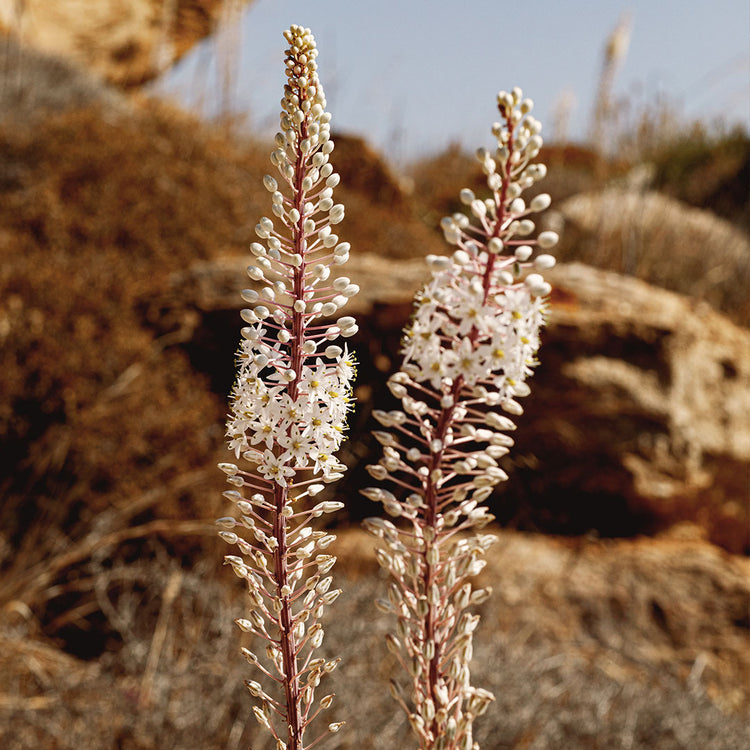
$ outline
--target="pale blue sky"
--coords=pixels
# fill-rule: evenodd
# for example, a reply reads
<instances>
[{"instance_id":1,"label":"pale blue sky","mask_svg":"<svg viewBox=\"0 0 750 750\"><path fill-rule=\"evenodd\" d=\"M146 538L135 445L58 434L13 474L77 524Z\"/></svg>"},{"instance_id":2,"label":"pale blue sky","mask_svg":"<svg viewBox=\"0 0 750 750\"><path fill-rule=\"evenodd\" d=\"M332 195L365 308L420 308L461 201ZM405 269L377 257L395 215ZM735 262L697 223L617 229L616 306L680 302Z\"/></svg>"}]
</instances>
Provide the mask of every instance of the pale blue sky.
<instances>
[{"instance_id":1,"label":"pale blue sky","mask_svg":"<svg viewBox=\"0 0 750 750\"><path fill-rule=\"evenodd\" d=\"M658 98L668 100L684 119L723 120L750 125L750 0L633 0L621 3L598 0L537 0L517 3L498 0L446 3L427 0L257 0L243 13L240 26L219 36L226 63L216 66L213 41L194 50L160 86L185 103L212 112L219 106L222 70L231 72L231 108L246 113L252 128L271 134L275 131L283 82L284 29L294 22L311 28L318 42L320 74L336 130L361 134L395 161L404 161L458 142L472 149L489 141L497 90L520 86L536 103L536 112L551 137L555 111L565 94L573 103L567 134L576 141L586 138L606 40L624 11L629 11L632 25L629 49L615 80L614 95L641 107Z\"/></svg>"}]
</instances>

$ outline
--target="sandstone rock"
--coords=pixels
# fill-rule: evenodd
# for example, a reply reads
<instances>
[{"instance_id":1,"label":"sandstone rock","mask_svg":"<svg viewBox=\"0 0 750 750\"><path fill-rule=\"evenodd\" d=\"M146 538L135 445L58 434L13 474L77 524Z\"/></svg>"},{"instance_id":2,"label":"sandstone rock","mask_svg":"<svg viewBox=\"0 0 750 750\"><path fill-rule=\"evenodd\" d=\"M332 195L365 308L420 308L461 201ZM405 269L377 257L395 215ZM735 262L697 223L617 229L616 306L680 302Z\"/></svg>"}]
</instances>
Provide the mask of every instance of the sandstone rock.
<instances>
[{"instance_id":1,"label":"sandstone rock","mask_svg":"<svg viewBox=\"0 0 750 750\"><path fill-rule=\"evenodd\" d=\"M361 287L360 293L351 299L346 308L347 313L368 316L378 306L411 307L413 294L426 279L427 269L424 259L396 260L367 253L353 253L345 266L333 267L332 279L345 274ZM243 258L231 257L196 264L172 277L175 300L192 300L193 304L202 311L229 310L238 308L242 303L239 297L239 290L254 284L245 273L245 268L254 262L254 256L250 255Z\"/></svg>"},{"instance_id":2,"label":"sandstone rock","mask_svg":"<svg viewBox=\"0 0 750 750\"><path fill-rule=\"evenodd\" d=\"M495 500L495 511L505 523L565 533L595 532L614 536L656 531L686 520L699 524L710 539L736 552L750 549L750 334L705 304L635 279L577 264L559 266L549 275L554 285L551 312L530 397L526 398L508 468L513 477ZM362 334L354 343L361 362L358 384L359 410L352 429L351 460L357 464L343 482L353 497L366 479L362 470L370 444L366 417L373 404L389 398L382 380L397 365L400 331L410 313L413 293L427 277L422 259L404 261L354 253L344 272L363 288L349 308L359 319ZM208 314L239 309L238 289L244 284L243 261L230 259L196 266L174 279L176 299L194 299L195 326L203 341L213 338L202 327Z\"/></svg>"},{"instance_id":3,"label":"sandstone rock","mask_svg":"<svg viewBox=\"0 0 750 750\"><path fill-rule=\"evenodd\" d=\"M735 325L705 304L649 285L644 282L576 264L559 266L550 276L555 288L549 326L540 353L541 365L532 384L532 396L525 401L526 414L519 422L517 449L530 502L548 504L584 532L587 518L599 520L591 526L602 532L623 513L641 516L644 526L635 525L633 531L668 525L684 519L700 522L712 539L737 552L750 548L750 332Z\"/></svg>"},{"instance_id":4,"label":"sandstone rock","mask_svg":"<svg viewBox=\"0 0 750 750\"><path fill-rule=\"evenodd\" d=\"M70 60L113 84L126 88L138 86L152 79L182 56L197 42L211 33L221 13L246 4L251 0L54 0L27 0L21 4L13 0L0 0L0 29L16 34L27 44L35 48Z\"/></svg>"}]
</instances>

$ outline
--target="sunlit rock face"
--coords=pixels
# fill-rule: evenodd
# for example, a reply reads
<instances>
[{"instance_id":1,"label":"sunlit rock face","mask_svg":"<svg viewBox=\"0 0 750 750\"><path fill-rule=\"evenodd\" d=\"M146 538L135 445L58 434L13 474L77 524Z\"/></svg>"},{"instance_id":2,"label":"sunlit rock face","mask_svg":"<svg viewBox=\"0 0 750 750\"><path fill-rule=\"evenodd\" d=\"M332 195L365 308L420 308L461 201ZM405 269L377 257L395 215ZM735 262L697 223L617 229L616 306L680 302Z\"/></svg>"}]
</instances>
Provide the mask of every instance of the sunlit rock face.
<instances>
[{"instance_id":1,"label":"sunlit rock face","mask_svg":"<svg viewBox=\"0 0 750 750\"><path fill-rule=\"evenodd\" d=\"M739 554L748 550L748 511L750 500L750 333L704 303L639 280L576 263L562 265L550 273L553 289L549 318L539 355L540 364L530 382L533 394L524 400L525 415L519 416L514 457L504 467L512 479L493 500L493 511L506 525L572 535L589 533L616 537L658 532L688 521L715 543ZM393 259L360 252L347 267L347 274L363 288L353 307L367 336L355 342L361 363L358 380L358 418L365 422L370 409L387 398L382 382L397 360L401 326L411 313L412 295L425 279L422 259ZM209 333L216 311L231 309L229 281L242 271L243 259L197 265L174 279L178 288L189 287L197 308L195 341L217 341L217 332ZM371 447L355 426L351 435L352 457L366 455ZM351 496L356 499L360 470L353 468ZM352 514L366 513L352 502Z\"/></svg>"},{"instance_id":2,"label":"sunlit rock face","mask_svg":"<svg viewBox=\"0 0 750 750\"><path fill-rule=\"evenodd\" d=\"M196 43L210 34L224 15L229 22L249 0L91 0L26 0L25 4L11 0L0 0L0 29L21 38L25 44L44 52L70 60L94 73L98 77L122 88L133 88L151 80L179 59Z\"/></svg>"},{"instance_id":3,"label":"sunlit rock face","mask_svg":"<svg viewBox=\"0 0 750 750\"><path fill-rule=\"evenodd\" d=\"M544 527L579 534L589 528L606 535L649 532L687 521L697 523L711 540L735 552L747 552L750 482L750 334L704 303L627 277L571 263L550 274L556 293L535 379L535 397L526 400L526 414L518 421L518 451L527 457L526 465L519 465L522 493L533 510L524 511Z\"/></svg>"}]
</instances>

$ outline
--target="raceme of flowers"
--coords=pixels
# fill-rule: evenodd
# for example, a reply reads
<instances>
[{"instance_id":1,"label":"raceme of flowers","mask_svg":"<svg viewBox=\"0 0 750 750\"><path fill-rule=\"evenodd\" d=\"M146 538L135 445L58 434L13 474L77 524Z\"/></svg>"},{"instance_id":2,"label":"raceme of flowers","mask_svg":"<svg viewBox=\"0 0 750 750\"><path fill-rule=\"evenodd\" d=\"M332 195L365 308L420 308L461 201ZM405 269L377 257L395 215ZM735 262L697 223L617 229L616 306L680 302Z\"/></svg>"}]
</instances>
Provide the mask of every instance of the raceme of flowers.
<instances>
[{"instance_id":1,"label":"raceme of flowers","mask_svg":"<svg viewBox=\"0 0 750 750\"><path fill-rule=\"evenodd\" d=\"M271 196L273 218L262 216L255 230L259 240L250 246L255 259L247 272L256 285L241 294L254 307L243 310L244 326L227 428L228 445L237 458L250 464L244 469L233 463L219 464L233 488L223 494L235 504L239 517L219 518L220 536L238 552L224 559L246 583L250 600L247 615L236 621L241 630L253 635L253 649L243 648L246 659L257 668L264 683L252 680L245 684L258 703L253 709L258 722L275 736L278 750L305 750L342 725L335 721L309 743L304 736L311 722L334 701L331 694L315 702L314 694L323 676L335 668L338 660L313 657L325 636L320 621L323 610L340 595L329 574L336 559L326 551L336 537L313 527L315 519L344 507L339 501L310 502L328 483L340 478L345 467L334 456L344 437L356 364L350 351L334 341L356 334L356 320L339 314L358 289L348 278L331 272L348 261L349 247L332 230L344 218L344 206L334 202L333 191L340 179L328 160L333 148L325 97L317 72L315 41L309 29L294 25L284 34L289 46L285 62L287 79L275 148L270 157L279 177L266 176L263 183Z\"/></svg>"},{"instance_id":2,"label":"raceme of flowers","mask_svg":"<svg viewBox=\"0 0 750 750\"><path fill-rule=\"evenodd\" d=\"M549 195L539 194L527 204L520 194L546 175L545 165L533 162L541 147L540 124L530 114L533 104L517 89L497 95L501 120L492 127L498 145L493 152L481 148L476 154L486 176L489 197L482 199L466 188L459 194L468 211L442 219L445 240L457 248L451 256L428 256L433 278L417 296L413 319L404 331L402 367L389 381L390 392L401 402L401 409L373 412L385 429L373 433L383 447L382 459L368 469L372 477L392 488L370 487L363 494L382 503L387 514L402 521L400 525L383 518L368 519L365 526L384 543L377 553L380 564L393 576L387 598L377 602L379 609L397 616L397 631L386 640L411 678L410 696L394 681L391 692L407 713L422 750L479 750L473 738L473 722L493 700L491 693L469 684L473 633L480 619L468 610L488 597L490 589L473 589L471 580L484 566L483 556L495 536L476 533L494 519L483 503L507 476L498 462L512 447L513 416L523 413L518 398L530 393L526 380L532 373L544 318L545 299L552 289L540 273L554 265L554 257L542 252L558 242L555 232L538 233L530 216L549 207Z\"/></svg>"},{"instance_id":3,"label":"raceme of flowers","mask_svg":"<svg viewBox=\"0 0 750 750\"><path fill-rule=\"evenodd\" d=\"M267 331L261 324L250 330L259 337L259 343L246 340L241 343L238 376L233 393L232 412L228 426L229 446L237 454L257 464L260 476L286 487L300 469L311 469L329 482L338 478L343 467L334 456L345 436L347 414L351 407L351 383L354 373L353 359L347 350L337 346L327 346L321 358L311 345L309 363L302 365L297 381L297 394L293 397L283 378L289 367L289 356L278 341L271 344L265 339Z\"/></svg>"}]
</instances>

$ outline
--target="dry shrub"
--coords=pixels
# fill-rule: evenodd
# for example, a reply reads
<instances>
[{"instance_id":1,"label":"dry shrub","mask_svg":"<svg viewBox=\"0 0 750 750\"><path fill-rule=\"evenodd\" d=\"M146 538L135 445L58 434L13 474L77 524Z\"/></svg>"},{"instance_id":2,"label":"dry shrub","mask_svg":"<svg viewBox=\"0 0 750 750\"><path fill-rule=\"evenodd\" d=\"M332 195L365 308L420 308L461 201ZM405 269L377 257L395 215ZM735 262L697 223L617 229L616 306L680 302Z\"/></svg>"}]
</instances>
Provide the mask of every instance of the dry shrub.
<instances>
[{"instance_id":1,"label":"dry shrub","mask_svg":"<svg viewBox=\"0 0 750 750\"><path fill-rule=\"evenodd\" d=\"M376 253L381 257L390 258L414 258L442 251L442 239L414 218L403 219L393 218L388 208L373 201L366 194L347 190L342 186L337 193L346 207L347 217L340 226L340 236L350 242L354 253L358 249L363 252Z\"/></svg>"},{"instance_id":2,"label":"dry shrub","mask_svg":"<svg viewBox=\"0 0 750 750\"><path fill-rule=\"evenodd\" d=\"M4 228L24 234L33 246L78 257L79 261L88 253L113 251L131 256L132 270L148 279L154 272L163 274L195 260L246 248L261 207L252 200L259 192L257 187L265 159L250 144L234 145L221 130L210 131L167 107L154 105L130 118L114 116L93 108L52 117L44 125L26 132L9 128L4 131L0 143L0 183L5 187L0 217Z\"/></svg>"},{"instance_id":3,"label":"dry shrub","mask_svg":"<svg viewBox=\"0 0 750 750\"><path fill-rule=\"evenodd\" d=\"M223 399L216 399L177 345L185 338L178 319L170 331L159 330L152 303L168 286L169 275L185 265L220 253L244 251L257 214L249 185L258 182L257 160L251 147L239 148L168 109L159 106L128 119L92 109L61 114L28 131L5 129L0 136L0 252L3 261L0 273L0 390L4 395L0 415L0 448L6 458L0 480L5 500L0 513L4 538L3 601L19 598L33 608L41 591L67 570L86 559L86 543L106 509L116 512L98 531L100 536L157 518L212 517L218 509L221 482L210 467L222 441Z\"/></svg>"},{"instance_id":4,"label":"dry shrub","mask_svg":"<svg viewBox=\"0 0 750 750\"><path fill-rule=\"evenodd\" d=\"M687 127L671 121L666 128L657 119L642 117L635 132L636 146L640 161L652 164L654 168L654 188L692 206L709 210L750 232L750 197L747 190L750 180L750 134L740 126L728 129L721 125L709 128L705 123L696 122Z\"/></svg>"},{"instance_id":5,"label":"dry shrub","mask_svg":"<svg viewBox=\"0 0 750 750\"><path fill-rule=\"evenodd\" d=\"M409 173L414 182L414 197L424 222L434 230L438 229L441 218L460 210L461 206L458 195L460 188L465 187L472 189L479 195L483 195L486 190L486 181L476 160L473 156L461 150L460 146L453 144L440 154L420 160L410 168Z\"/></svg>"},{"instance_id":6,"label":"dry shrub","mask_svg":"<svg viewBox=\"0 0 750 750\"><path fill-rule=\"evenodd\" d=\"M750 303L746 292L750 282L750 238L742 231L710 212L690 207L656 192L641 193L622 188L609 188L602 191L576 195L556 208L564 221L562 232L563 240L556 254L561 261L577 260L598 267L634 276L695 299L703 299L741 324L750 323Z\"/></svg>"},{"instance_id":7,"label":"dry shrub","mask_svg":"<svg viewBox=\"0 0 750 750\"><path fill-rule=\"evenodd\" d=\"M462 209L458 196L461 187L467 187L483 197L487 192L486 180L481 171L481 167L474 156L453 145L440 154L423 159L413 165L409 173L414 182L414 201L418 205L420 214L429 226L437 229L441 218ZM525 191L529 199L541 191L551 194L553 206L578 193L594 189L600 181L596 174L599 159L592 149L582 145L545 143L540 153L539 161L547 165L548 173L544 180ZM620 177L627 172L627 163L615 159L605 165L608 175L612 178Z\"/></svg>"},{"instance_id":8,"label":"dry shrub","mask_svg":"<svg viewBox=\"0 0 750 750\"><path fill-rule=\"evenodd\" d=\"M747 737L748 663L746 612L750 598L745 561L729 558L705 543L668 540L613 542L567 542L506 532L489 554L482 585L492 582L496 594L482 606L473 670L477 683L494 691L498 700L477 723L477 738L486 750L517 747L602 749L606 748L714 750L743 747ZM94 555L58 592L90 589L109 641L97 661L85 663L28 634L31 623L17 610L0 635L0 664L5 680L0 695L0 737L6 750L42 747L57 750L196 748L203 750L271 750L272 746L251 715L250 698L242 693L242 679L254 679L253 669L237 656L241 637L232 620L241 610L241 593L232 574L217 575L212 560L197 561L191 570L181 568L161 542L155 539ZM330 719L347 719L347 726L327 744L333 750L387 750L410 746L410 728L383 685L400 670L382 640L390 624L374 610L373 600L385 587L374 559L371 540L358 531L343 532L333 550L338 556L343 594L327 616L324 652L343 657L342 668L330 675L330 691L337 693Z\"/></svg>"},{"instance_id":9,"label":"dry shrub","mask_svg":"<svg viewBox=\"0 0 750 750\"><path fill-rule=\"evenodd\" d=\"M411 208L409 200L398 177L392 172L381 156L361 137L334 133L335 151L333 162L341 177L341 185L343 189L363 194L376 204L388 209L392 217L407 218Z\"/></svg>"}]
</instances>

